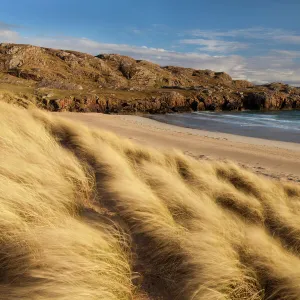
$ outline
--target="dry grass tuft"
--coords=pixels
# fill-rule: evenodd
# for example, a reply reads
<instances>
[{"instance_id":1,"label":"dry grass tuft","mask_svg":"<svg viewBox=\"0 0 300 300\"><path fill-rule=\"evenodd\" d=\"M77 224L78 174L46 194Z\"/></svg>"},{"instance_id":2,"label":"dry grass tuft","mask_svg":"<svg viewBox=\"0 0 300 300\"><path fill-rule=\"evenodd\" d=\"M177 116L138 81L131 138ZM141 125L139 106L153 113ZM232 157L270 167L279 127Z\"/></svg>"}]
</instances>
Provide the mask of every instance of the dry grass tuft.
<instances>
[{"instance_id":1,"label":"dry grass tuft","mask_svg":"<svg viewBox=\"0 0 300 300\"><path fill-rule=\"evenodd\" d=\"M281 299L292 300L300 299L300 186L267 180L238 167L232 163L216 163L200 162L176 152L164 153L135 145L108 132L91 129L37 110L24 110L0 102L0 158L0 295L1 299L216 299L253 299Z\"/></svg>"}]
</instances>

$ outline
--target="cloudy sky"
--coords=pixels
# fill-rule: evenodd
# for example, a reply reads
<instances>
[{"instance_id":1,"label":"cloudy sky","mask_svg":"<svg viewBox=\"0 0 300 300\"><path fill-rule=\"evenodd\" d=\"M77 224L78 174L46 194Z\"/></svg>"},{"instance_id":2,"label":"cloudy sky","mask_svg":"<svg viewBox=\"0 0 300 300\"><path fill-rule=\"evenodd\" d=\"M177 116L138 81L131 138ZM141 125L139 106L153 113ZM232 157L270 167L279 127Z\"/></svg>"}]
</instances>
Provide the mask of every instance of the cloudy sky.
<instances>
[{"instance_id":1,"label":"cloudy sky","mask_svg":"<svg viewBox=\"0 0 300 300\"><path fill-rule=\"evenodd\" d=\"M50 0L15 0L13 1L1 1L0 18L0 42L24 43L55 48L72 49L93 54L106 53L120 53L140 59L146 59L162 65L172 65L228 72L233 78L244 79L259 83L278 81L300 86L300 0L254 0L250 1L238 0L212 0L208 1L194 0L177 1L173 0L104 0Z\"/></svg>"}]
</instances>

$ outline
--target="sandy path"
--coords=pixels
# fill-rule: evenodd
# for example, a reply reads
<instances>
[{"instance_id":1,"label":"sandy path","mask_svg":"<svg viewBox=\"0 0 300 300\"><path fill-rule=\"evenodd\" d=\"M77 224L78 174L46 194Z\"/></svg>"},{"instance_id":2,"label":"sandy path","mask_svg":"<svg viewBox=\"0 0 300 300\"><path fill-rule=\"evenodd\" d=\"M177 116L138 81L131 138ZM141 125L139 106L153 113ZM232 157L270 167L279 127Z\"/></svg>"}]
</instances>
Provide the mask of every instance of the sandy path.
<instances>
[{"instance_id":1,"label":"sandy path","mask_svg":"<svg viewBox=\"0 0 300 300\"><path fill-rule=\"evenodd\" d=\"M149 119L136 116L112 115L107 115L92 113L81 114L64 112L57 115L65 117L73 120L82 122L89 126L96 127L112 131L119 135L133 140L141 144L153 146L157 148L174 148L179 149L187 154L197 158L216 159L222 160L229 159L251 168L255 171L269 176L279 178L300 182L300 144L280 142L220 133L211 132L180 127L162 123Z\"/></svg>"}]
</instances>

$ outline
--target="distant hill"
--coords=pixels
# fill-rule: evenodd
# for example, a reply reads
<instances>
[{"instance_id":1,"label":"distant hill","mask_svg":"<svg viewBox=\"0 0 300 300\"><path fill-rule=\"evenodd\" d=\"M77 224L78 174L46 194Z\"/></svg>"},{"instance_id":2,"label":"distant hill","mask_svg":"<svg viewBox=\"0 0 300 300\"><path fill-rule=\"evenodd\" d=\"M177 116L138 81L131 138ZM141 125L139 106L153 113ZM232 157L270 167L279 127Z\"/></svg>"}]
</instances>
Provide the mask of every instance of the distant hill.
<instances>
[{"instance_id":1,"label":"distant hill","mask_svg":"<svg viewBox=\"0 0 300 300\"><path fill-rule=\"evenodd\" d=\"M1 43L0 48L0 94L7 101L18 101L22 98L22 106L31 103L50 110L90 111L124 113L144 112L159 113L174 111L205 110L275 109L293 109L300 108L300 89L279 83L275 83L263 86L256 86L245 80L233 80L227 73L170 66L163 67L150 62L116 54L102 54L95 56L79 52L46 48L28 45L22 45Z\"/></svg>"}]
</instances>

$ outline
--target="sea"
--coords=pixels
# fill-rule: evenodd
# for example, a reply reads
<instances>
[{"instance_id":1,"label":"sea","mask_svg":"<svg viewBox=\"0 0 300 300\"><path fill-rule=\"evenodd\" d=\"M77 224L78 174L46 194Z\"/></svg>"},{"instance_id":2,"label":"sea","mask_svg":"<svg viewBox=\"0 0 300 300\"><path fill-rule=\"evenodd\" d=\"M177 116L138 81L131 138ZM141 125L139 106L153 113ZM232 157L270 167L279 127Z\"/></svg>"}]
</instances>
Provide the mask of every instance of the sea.
<instances>
[{"instance_id":1,"label":"sea","mask_svg":"<svg viewBox=\"0 0 300 300\"><path fill-rule=\"evenodd\" d=\"M243 136L274 140L288 142L300 143L300 111L294 110L292 111L270 111L266 112L262 111L223 112L208 112L210 111L187 113L182 113L159 115L152 115L151 118L158 121L179 126L217 132L233 134Z\"/></svg>"}]
</instances>

